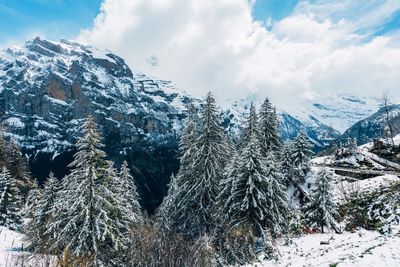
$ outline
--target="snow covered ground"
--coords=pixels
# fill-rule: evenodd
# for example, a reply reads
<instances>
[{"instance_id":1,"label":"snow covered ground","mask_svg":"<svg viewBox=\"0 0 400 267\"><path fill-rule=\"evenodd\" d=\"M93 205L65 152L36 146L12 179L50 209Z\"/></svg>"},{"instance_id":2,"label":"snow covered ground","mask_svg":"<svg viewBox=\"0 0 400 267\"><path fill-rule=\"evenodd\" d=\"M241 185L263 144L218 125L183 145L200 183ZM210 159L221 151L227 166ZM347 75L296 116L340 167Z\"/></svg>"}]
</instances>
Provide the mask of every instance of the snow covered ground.
<instances>
[{"instance_id":1,"label":"snow covered ground","mask_svg":"<svg viewBox=\"0 0 400 267\"><path fill-rule=\"evenodd\" d=\"M395 228L392 235L385 236L373 231L361 230L355 233L331 234L315 234L302 236L293 239L291 245L283 245L284 240L280 241L279 248L280 258L276 261L264 261L247 266L263 267L266 266L291 266L295 267L308 266L333 266L344 267L356 266L391 267L400 266L400 228ZM23 235L0 226L0 267L7 267L22 266L17 258L21 253ZM40 264L29 264L25 263L23 266L46 266L44 263ZM330 245L320 245L320 241L328 241Z\"/></svg>"},{"instance_id":2,"label":"snow covered ground","mask_svg":"<svg viewBox=\"0 0 400 267\"><path fill-rule=\"evenodd\" d=\"M13 231L9 230L4 227L0 227L0 267L4 267L19 266L17 257L22 253L18 252L21 251L23 245L22 238L23 240L23 235Z\"/></svg>"},{"instance_id":3,"label":"snow covered ground","mask_svg":"<svg viewBox=\"0 0 400 267\"><path fill-rule=\"evenodd\" d=\"M393 231L394 234L386 236L374 231L361 230L355 233L331 234L314 234L302 236L298 238L294 238L292 244L288 245L279 244L279 251L281 255L278 261L264 261L259 263L248 265L261 267L268 266L291 266L295 267L308 266L324 266L328 267L332 266L345 267L361 266L364 267L370 266L377 267L393 267L400 266L400 227ZM328 241L329 245L321 245L320 241Z\"/></svg>"},{"instance_id":4,"label":"snow covered ground","mask_svg":"<svg viewBox=\"0 0 400 267\"><path fill-rule=\"evenodd\" d=\"M20 233L10 230L4 227L0 227L0 267L49 267L56 266L54 258L50 257L32 257L32 254L23 251L24 247L24 235Z\"/></svg>"}]
</instances>

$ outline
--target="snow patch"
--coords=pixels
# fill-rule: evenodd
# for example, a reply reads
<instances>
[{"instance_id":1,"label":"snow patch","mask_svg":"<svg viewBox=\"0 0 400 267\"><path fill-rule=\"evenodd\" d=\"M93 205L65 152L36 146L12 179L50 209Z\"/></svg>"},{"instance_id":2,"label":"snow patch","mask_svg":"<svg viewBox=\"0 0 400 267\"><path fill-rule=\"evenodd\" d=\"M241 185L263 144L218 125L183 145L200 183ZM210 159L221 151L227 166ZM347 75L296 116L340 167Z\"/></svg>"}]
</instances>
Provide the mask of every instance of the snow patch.
<instances>
[{"instance_id":1,"label":"snow patch","mask_svg":"<svg viewBox=\"0 0 400 267\"><path fill-rule=\"evenodd\" d=\"M19 128L24 128L25 126L25 125L21 120L21 119L16 117L13 117L9 118L5 120L6 124L12 127Z\"/></svg>"}]
</instances>

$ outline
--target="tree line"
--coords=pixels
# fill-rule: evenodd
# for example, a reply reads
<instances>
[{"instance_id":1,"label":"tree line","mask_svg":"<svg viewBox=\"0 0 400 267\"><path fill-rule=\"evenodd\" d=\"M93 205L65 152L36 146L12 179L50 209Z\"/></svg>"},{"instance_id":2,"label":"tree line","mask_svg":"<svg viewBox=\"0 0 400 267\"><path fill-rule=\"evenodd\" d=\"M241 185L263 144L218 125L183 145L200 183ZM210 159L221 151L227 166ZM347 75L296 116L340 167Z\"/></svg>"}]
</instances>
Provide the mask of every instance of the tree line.
<instances>
[{"instance_id":1,"label":"tree line","mask_svg":"<svg viewBox=\"0 0 400 267\"><path fill-rule=\"evenodd\" d=\"M150 217L141 210L134 180L125 161L118 171L104 153L101 137L91 116L85 123L83 135L76 144L77 152L70 166L71 173L60 181L50 174L43 188L36 185L30 190L22 210L22 195L14 177L5 165L0 175L0 224L15 230L22 229L28 238L30 251L37 255L53 255L61 266L220 266L228 264L244 264L252 262L261 254L271 258L278 257L275 244L276 239L302 233L304 226L332 227L336 214L331 189L332 174L326 169L315 175L316 182L306 200L294 201L288 192L302 189L301 184L310 173L311 146L305 133L301 132L294 142L282 144L279 135L279 116L270 101L266 99L258 112L252 103L238 142L234 143L225 133L220 124L218 107L210 92L205 99L199 114L192 103L188 108L188 115L183 127L179 144L180 158L180 169L176 175L172 175L167 195L155 214ZM22 226L22 215L31 218Z\"/></svg>"}]
</instances>

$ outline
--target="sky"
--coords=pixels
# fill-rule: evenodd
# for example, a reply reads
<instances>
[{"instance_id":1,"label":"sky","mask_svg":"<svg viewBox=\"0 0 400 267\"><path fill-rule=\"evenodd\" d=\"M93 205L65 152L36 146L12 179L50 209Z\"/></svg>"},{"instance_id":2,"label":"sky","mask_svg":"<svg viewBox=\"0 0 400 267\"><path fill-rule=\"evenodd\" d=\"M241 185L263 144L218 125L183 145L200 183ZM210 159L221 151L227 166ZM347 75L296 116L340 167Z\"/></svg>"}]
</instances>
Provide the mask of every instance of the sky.
<instances>
[{"instance_id":1,"label":"sky","mask_svg":"<svg viewBox=\"0 0 400 267\"><path fill-rule=\"evenodd\" d=\"M134 71L139 71L161 79L172 80L179 87L196 96L203 96L208 91L212 91L221 102L245 98L261 98L267 96L280 107L289 108L307 102L330 98L338 94L349 94L359 96L378 97L386 90L396 103L400 98L400 0L231 0L70 0L0 0L0 48L38 36L53 40L70 39L109 50L123 57Z\"/></svg>"}]
</instances>

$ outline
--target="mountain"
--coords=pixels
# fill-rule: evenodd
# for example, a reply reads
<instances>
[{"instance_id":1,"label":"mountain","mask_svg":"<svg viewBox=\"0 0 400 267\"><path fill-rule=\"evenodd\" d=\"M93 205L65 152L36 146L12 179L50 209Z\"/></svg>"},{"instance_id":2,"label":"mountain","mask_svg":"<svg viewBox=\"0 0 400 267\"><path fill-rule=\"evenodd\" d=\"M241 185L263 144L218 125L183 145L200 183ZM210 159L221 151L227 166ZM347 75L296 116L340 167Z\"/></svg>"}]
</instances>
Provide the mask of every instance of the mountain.
<instances>
[{"instance_id":1,"label":"mountain","mask_svg":"<svg viewBox=\"0 0 400 267\"><path fill-rule=\"evenodd\" d=\"M330 126L322 123L312 115L305 115L299 116L291 114L279 108L277 111L280 118L280 135L282 141L292 140L296 138L300 131L305 131L310 140L314 146L313 150L317 152L330 145L330 143L340 136L340 132ZM246 112L249 108L252 102L256 104L256 106L260 106L265 99L257 98L256 99L235 101L227 112L232 115L234 123L241 125L243 122L247 113Z\"/></svg>"},{"instance_id":2,"label":"mountain","mask_svg":"<svg viewBox=\"0 0 400 267\"><path fill-rule=\"evenodd\" d=\"M372 97L359 97L348 94L331 94L321 95L316 99L308 101L302 105L298 106L294 106L286 111L290 113L292 116L296 116L300 121L309 121L310 115L323 125L328 125L342 133L357 122L370 116L380 108L380 100Z\"/></svg>"},{"instance_id":3,"label":"mountain","mask_svg":"<svg viewBox=\"0 0 400 267\"><path fill-rule=\"evenodd\" d=\"M375 138L380 137L384 134L384 128L387 127L386 117L387 117L385 108L380 108L377 112L366 118L354 124L353 126L346 130L340 138L343 142L349 138L356 138L359 144L364 144L370 142ZM392 125L394 133L393 134L395 135L400 133L400 104L397 104L388 106L390 121Z\"/></svg>"},{"instance_id":4,"label":"mountain","mask_svg":"<svg viewBox=\"0 0 400 267\"><path fill-rule=\"evenodd\" d=\"M93 115L103 134L106 151L118 165L123 159L128 160L131 166L135 166L138 185L146 208L150 209L158 204L160 197L164 192L170 174L178 169L177 152L177 139L184 114L185 105L189 102L189 97L177 93L170 82L155 80L141 74L132 72L122 59L114 54L66 41L55 43L37 38L21 47L15 47L5 50L0 57L0 107L4 114L2 120L7 127L6 135L13 138L22 148L24 154L28 157L32 174L41 181L52 169L59 178L68 172L67 165L72 159L76 139L80 134L83 121L89 114Z\"/></svg>"},{"instance_id":5,"label":"mountain","mask_svg":"<svg viewBox=\"0 0 400 267\"><path fill-rule=\"evenodd\" d=\"M154 79L129 68L123 59L110 52L68 41L52 42L37 38L19 46L12 47L0 53L0 120L5 127L5 135L18 143L28 159L33 176L42 182L51 169L59 178L68 173L68 166L75 151L74 145L81 132L83 120L92 114L104 137L105 150L118 165L125 159L135 171L138 188L145 208L151 211L159 204L166 190L171 173L176 172L179 166L177 147L180 130L186 114L186 108L191 96L177 89L172 82ZM302 128L306 131L317 149L321 149L337 136L338 132L314 119L304 122L283 112L281 126L283 139L294 138ZM240 130L245 112L245 107L237 105L221 112L221 121L228 134L235 135ZM194 103L198 107L202 102L194 98Z\"/></svg>"}]
</instances>

